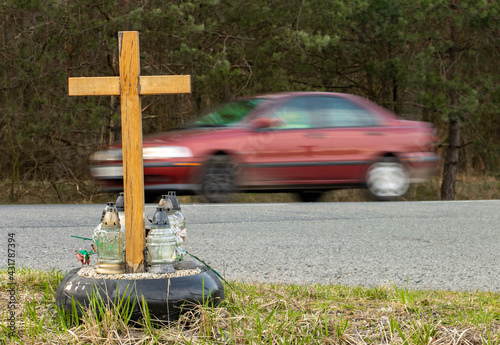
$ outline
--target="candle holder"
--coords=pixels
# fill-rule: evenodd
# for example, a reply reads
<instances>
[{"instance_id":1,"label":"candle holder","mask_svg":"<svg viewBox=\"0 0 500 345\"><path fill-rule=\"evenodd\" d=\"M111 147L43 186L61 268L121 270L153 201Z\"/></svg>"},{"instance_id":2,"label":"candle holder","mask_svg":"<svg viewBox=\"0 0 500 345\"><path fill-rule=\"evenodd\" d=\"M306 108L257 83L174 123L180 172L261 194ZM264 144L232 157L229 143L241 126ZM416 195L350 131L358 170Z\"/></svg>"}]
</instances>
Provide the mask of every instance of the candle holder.
<instances>
[{"instance_id":1,"label":"candle holder","mask_svg":"<svg viewBox=\"0 0 500 345\"><path fill-rule=\"evenodd\" d=\"M124 229L121 225L117 209L113 202L109 202L105 208L101 223L94 232L93 240L97 249L98 263L95 269L97 273L104 274L119 274L124 272L125 268L124 252L125 242L125 234Z\"/></svg>"},{"instance_id":2,"label":"candle holder","mask_svg":"<svg viewBox=\"0 0 500 345\"><path fill-rule=\"evenodd\" d=\"M186 238L185 218L181 211L180 203L176 196L175 192L168 192L168 195L162 195L162 198L159 203L159 206L163 208L167 214L172 229L176 237L176 260L180 260L188 253L180 246L185 242Z\"/></svg>"},{"instance_id":3,"label":"candle holder","mask_svg":"<svg viewBox=\"0 0 500 345\"><path fill-rule=\"evenodd\" d=\"M151 267L149 272L154 273L173 273L175 270L172 265L176 258L176 239L175 234L170 225L169 218L163 207L158 206L152 220L151 230L149 232L146 239L146 244L149 256Z\"/></svg>"}]
</instances>

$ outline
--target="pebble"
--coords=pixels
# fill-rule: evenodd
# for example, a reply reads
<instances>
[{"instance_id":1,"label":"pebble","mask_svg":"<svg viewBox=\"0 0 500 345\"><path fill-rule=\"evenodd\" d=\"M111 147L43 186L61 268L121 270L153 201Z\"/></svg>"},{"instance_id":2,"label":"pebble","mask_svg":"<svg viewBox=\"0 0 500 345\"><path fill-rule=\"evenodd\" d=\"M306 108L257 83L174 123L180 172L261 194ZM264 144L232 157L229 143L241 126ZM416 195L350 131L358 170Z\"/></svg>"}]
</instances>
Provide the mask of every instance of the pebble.
<instances>
[{"instance_id":1,"label":"pebble","mask_svg":"<svg viewBox=\"0 0 500 345\"><path fill-rule=\"evenodd\" d=\"M94 266L87 266L82 268L76 273L80 276L85 278L108 279L123 279L127 280L150 279L160 279L181 277L195 275L202 273L199 268L182 270L177 270L173 273L158 274L145 272L146 273L111 274L109 275L105 274L101 274L96 272Z\"/></svg>"}]
</instances>

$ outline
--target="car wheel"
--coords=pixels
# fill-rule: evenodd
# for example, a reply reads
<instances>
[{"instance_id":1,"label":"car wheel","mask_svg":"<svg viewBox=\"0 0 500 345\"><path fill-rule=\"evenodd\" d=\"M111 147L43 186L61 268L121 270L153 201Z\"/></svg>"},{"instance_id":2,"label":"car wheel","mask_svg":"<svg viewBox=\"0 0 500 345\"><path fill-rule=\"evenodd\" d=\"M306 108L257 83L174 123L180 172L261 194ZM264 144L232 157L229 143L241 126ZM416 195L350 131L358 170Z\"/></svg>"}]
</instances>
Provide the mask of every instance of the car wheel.
<instances>
[{"instance_id":1,"label":"car wheel","mask_svg":"<svg viewBox=\"0 0 500 345\"><path fill-rule=\"evenodd\" d=\"M305 202L316 202L320 200L324 193L323 191L302 191L298 193L298 197L300 201Z\"/></svg>"},{"instance_id":2,"label":"car wheel","mask_svg":"<svg viewBox=\"0 0 500 345\"><path fill-rule=\"evenodd\" d=\"M387 157L378 162L373 164L368 170L366 177L366 182L368 190L375 199L383 201L387 201L394 200L402 196L407 192L409 185L409 175L407 169L396 159L391 157Z\"/></svg>"},{"instance_id":3,"label":"car wheel","mask_svg":"<svg viewBox=\"0 0 500 345\"><path fill-rule=\"evenodd\" d=\"M219 203L231 201L236 185L236 169L235 162L230 157L223 155L217 155L210 158L207 162L202 174L201 183L201 194L208 202Z\"/></svg>"}]
</instances>

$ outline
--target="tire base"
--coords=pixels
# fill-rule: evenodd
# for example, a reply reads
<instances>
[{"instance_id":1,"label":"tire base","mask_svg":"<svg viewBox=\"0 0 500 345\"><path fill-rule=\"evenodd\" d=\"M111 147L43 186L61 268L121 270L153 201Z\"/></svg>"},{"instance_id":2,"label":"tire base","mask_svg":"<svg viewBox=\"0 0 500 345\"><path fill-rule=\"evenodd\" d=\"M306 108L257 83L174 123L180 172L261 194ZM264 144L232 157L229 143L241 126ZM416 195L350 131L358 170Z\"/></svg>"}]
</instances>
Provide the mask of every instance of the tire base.
<instances>
[{"instance_id":1,"label":"tire base","mask_svg":"<svg viewBox=\"0 0 500 345\"><path fill-rule=\"evenodd\" d=\"M89 306L93 294L109 305L119 304L122 299L131 303L136 302L131 319L138 320L143 317L140 307L142 296L146 301L151 317L161 321L175 321L184 313L194 309L198 305L203 305L217 306L224 298L224 290L220 279L211 271L204 266L198 266L202 273L189 276L158 279L139 279L135 280L117 279L102 279L81 277L77 274L80 268L72 270L61 281L56 292L56 305L71 313L73 309L73 299L79 316L81 316Z\"/></svg>"}]
</instances>

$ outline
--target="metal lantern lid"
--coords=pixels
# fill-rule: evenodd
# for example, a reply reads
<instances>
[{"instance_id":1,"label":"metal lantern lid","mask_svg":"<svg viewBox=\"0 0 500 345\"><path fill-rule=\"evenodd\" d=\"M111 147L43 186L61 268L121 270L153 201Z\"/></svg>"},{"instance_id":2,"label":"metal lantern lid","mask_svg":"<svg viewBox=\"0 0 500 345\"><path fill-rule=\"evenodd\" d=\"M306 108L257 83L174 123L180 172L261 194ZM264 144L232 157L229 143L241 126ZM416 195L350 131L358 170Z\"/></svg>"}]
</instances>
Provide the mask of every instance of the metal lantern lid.
<instances>
[{"instance_id":1,"label":"metal lantern lid","mask_svg":"<svg viewBox=\"0 0 500 345\"><path fill-rule=\"evenodd\" d=\"M102 220L102 224L101 228L104 230L115 229L120 229L120 221L118 213L116 208L112 202L106 206L105 213Z\"/></svg>"},{"instance_id":2,"label":"metal lantern lid","mask_svg":"<svg viewBox=\"0 0 500 345\"><path fill-rule=\"evenodd\" d=\"M124 209L124 192L120 192L118 197L115 203L115 205L119 212L122 211L123 213Z\"/></svg>"},{"instance_id":3,"label":"metal lantern lid","mask_svg":"<svg viewBox=\"0 0 500 345\"><path fill-rule=\"evenodd\" d=\"M161 228L170 227L170 224L168 218L168 214L166 213L164 208L160 206L159 205L156 209L155 213L153 216L151 228L153 229L157 228Z\"/></svg>"},{"instance_id":4,"label":"metal lantern lid","mask_svg":"<svg viewBox=\"0 0 500 345\"><path fill-rule=\"evenodd\" d=\"M162 195L162 199L160 201L158 206L164 209L164 211L170 214L173 214L174 212L174 208L172 202L169 197L168 195Z\"/></svg>"},{"instance_id":5,"label":"metal lantern lid","mask_svg":"<svg viewBox=\"0 0 500 345\"><path fill-rule=\"evenodd\" d=\"M109 210L112 210L118 213L118 209L116 207L114 202L108 202L104 208L102 214L101 218L101 222L103 222L105 215Z\"/></svg>"},{"instance_id":6,"label":"metal lantern lid","mask_svg":"<svg viewBox=\"0 0 500 345\"><path fill-rule=\"evenodd\" d=\"M181 211L181 208L180 203L176 195L176 192L174 191L169 191L167 196L168 198L171 202L173 206L174 211Z\"/></svg>"}]
</instances>

